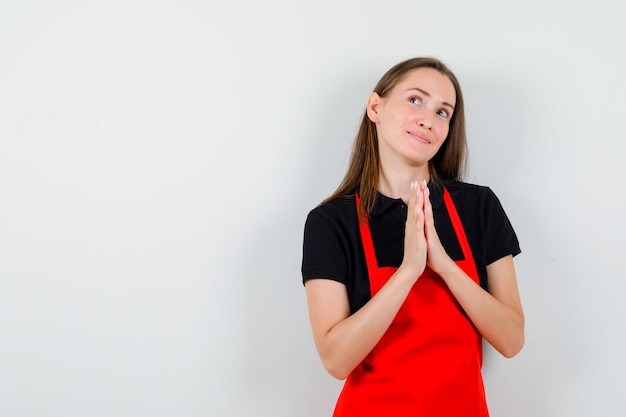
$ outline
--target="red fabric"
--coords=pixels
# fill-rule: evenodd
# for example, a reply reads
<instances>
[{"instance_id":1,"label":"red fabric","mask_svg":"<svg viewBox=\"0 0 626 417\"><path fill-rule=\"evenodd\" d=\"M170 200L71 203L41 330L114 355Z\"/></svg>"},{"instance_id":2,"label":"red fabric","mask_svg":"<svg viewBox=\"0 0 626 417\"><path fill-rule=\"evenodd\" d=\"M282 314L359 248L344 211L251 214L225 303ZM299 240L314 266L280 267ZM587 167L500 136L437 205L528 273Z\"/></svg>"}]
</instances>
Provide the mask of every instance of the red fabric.
<instances>
[{"instance_id":1,"label":"red fabric","mask_svg":"<svg viewBox=\"0 0 626 417\"><path fill-rule=\"evenodd\" d=\"M427 267L413 287L389 328L371 352L348 377L335 408L334 417L403 416L488 417L481 371L482 359L482 338L443 281L437 274ZM365 253L372 297L384 285L398 268L392 267L378 267L367 219L359 226ZM456 262L464 272L478 284L479 279L463 227L448 191L444 188L444 201L464 255L464 260ZM358 211L359 200L358 194L356 199Z\"/></svg>"}]
</instances>

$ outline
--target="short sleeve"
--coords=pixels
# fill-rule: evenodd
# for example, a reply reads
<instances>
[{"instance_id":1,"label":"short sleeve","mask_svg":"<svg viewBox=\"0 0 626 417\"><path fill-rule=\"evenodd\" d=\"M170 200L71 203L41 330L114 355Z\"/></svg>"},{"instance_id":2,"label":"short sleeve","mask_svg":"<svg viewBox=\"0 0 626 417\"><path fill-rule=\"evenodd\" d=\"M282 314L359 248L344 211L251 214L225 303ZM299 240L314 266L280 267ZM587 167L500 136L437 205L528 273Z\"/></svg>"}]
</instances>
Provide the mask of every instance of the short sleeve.
<instances>
[{"instance_id":1,"label":"short sleeve","mask_svg":"<svg viewBox=\"0 0 626 417\"><path fill-rule=\"evenodd\" d=\"M314 278L331 279L347 285L349 271L348 260L348 244L345 229L346 225L342 221L341 217L336 215L327 207L322 206L313 210L308 214L304 230L302 269L303 282Z\"/></svg>"},{"instance_id":2,"label":"short sleeve","mask_svg":"<svg viewBox=\"0 0 626 417\"><path fill-rule=\"evenodd\" d=\"M486 236L486 245L485 260L487 265L492 263L503 257L510 255L515 256L521 253L518 239L511 223L508 218L500 201L493 191L489 188L484 188L487 194L485 198L484 207L484 220Z\"/></svg>"}]
</instances>

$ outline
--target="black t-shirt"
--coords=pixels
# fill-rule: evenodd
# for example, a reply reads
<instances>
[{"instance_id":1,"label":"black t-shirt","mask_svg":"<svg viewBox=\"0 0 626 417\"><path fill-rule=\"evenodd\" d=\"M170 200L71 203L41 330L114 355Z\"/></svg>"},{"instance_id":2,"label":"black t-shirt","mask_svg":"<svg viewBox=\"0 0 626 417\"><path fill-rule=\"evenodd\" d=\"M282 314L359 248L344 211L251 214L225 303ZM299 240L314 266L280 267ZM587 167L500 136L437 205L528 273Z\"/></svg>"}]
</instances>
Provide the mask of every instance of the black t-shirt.
<instances>
[{"instance_id":1,"label":"black t-shirt","mask_svg":"<svg viewBox=\"0 0 626 417\"><path fill-rule=\"evenodd\" d=\"M352 313L358 311L371 297L366 262L360 235L354 194L337 198L315 208L309 213L305 224L302 269L303 281L317 278L334 280L346 284ZM516 255L521 252L516 235L496 195L487 187L460 182L447 181L434 183L430 182L429 187L436 229L443 247L453 260L463 260L462 251L443 201L443 184L448 189L463 225L474 259L482 288L487 288L486 266L507 255ZM402 199L392 199L378 193L374 207L369 217L370 228L379 267L399 267L403 258L405 224L408 210Z\"/></svg>"}]
</instances>

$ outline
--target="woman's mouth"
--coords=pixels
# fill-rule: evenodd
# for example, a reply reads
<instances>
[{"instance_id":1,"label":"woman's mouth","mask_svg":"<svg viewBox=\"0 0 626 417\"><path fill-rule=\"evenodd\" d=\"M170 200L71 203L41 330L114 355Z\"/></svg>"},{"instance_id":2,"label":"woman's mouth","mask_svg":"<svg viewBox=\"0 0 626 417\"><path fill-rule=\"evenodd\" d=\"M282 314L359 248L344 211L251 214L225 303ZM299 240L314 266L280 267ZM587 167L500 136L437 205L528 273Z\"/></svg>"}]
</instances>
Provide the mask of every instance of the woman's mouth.
<instances>
[{"instance_id":1,"label":"woman's mouth","mask_svg":"<svg viewBox=\"0 0 626 417\"><path fill-rule=\"evenodd\" d=\"M417 141L421 143L430 144L431 142L431 140L426 136L422 134L408 131L409 135Z\"/></svg>"}]
</instances>

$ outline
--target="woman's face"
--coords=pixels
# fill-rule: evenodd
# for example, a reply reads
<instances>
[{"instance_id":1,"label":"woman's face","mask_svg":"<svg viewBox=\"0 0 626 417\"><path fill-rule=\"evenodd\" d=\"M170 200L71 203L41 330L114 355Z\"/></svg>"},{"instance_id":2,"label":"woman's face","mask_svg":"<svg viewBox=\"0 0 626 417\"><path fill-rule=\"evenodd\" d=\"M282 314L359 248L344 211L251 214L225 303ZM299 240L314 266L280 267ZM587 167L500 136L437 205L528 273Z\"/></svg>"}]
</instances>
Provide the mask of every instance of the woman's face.
<instances>
[{"instance_id":1,"label":"woman's face","mask_svg":"<svg viewBox=\"0 0 626 417\"><path fill-rule=\"evenodd\" d=\"M427 165L428 161L435 155L447 137L456 99L455 89L448 77L431 68L418 68L407 73L401 81L383 98L373 92L368 99L367 111L368 116L376 125L378 135L381 163L407 163L412 166Z\"/></svg>"}]
</instances>

